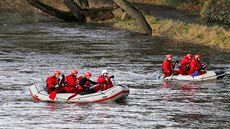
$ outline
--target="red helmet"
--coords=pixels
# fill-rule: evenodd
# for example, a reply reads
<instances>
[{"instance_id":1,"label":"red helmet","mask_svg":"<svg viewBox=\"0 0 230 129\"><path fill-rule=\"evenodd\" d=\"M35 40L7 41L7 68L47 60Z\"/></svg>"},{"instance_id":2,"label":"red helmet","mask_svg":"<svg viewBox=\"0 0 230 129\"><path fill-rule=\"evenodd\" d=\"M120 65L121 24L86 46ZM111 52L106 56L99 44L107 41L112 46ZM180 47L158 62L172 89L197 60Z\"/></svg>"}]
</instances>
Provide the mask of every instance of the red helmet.
<instances>
[{"instance_id":1,"label":"red helmet","mask_svg":"<svg viewBox=\"0 0 230 129\"><path fill-rule=\"evenodd\" d=\"M57 69L54 73L54 75L60 75L62 73L58 70Z\"/></svg>"},{"instance_id":2,"label":"red helmet","mask_svg":"<svg viewBox=\"0 0 230 129\"><path fill-rule=\"evenodd\" d=\"M194 57L195 61L196 60L201 58L200 54L196 54Z\"/></svg>"},{"instance_id":3,"label":"red helmet","mask_svg":"<svg viewBox=\"0 0 230 129\"><path fill-rule=\"evenodd\" d=\"M189 57L192 58L192 54L188 54L186 55L189 59Z\"/></svg>"},{"instance_id":4,"label":"red helmet","mask_svg":"<svg viewBox=\"0 0 230 129\"><path fill-rule=\"evenodd\" d=\"M167 56L166 54L166 60L168 60L168 58L172 58L172 54L168 54Z\"/></svg>"},{"instance_id":5,"label":"red helmet","mask_svg":"<svg viewBox=\"0 0 230 129\"><path fill-rule=\"evenodd\" d=\"M78 74L78 71L74 69L71 71L71 74Z\"/></svg>"},{"instance_id":6,"label":"red helmet","mask_svg":"<svg viewBox=\"0 0 230 129\"><path fill-rule=\"evenodd\" d=\"M85 72L84 76L87 77L91 77L92 75L93 74L89 72Z\"/></svg>"}]
</instances>

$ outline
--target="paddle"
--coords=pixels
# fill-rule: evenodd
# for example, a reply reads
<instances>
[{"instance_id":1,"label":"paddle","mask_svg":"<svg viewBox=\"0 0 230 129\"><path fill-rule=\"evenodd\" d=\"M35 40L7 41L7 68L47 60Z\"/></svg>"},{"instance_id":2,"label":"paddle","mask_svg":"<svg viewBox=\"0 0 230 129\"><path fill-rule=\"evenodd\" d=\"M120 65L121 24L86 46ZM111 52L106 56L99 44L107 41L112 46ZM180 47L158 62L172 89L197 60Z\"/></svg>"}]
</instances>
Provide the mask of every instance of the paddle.
<instances>
[{"instance_id":1,"label":"paddle","mask_svg":"<svg viewBox=\"0 0 230 129\"><path fill-rule=\"evenodd\" d=\"M74 94L70 96L69 96L67 100L69 100L78 95L78 93L76 93Z\"/></svg>"},{"instance_id":2,"label":"paddle","mask_svg":"<svg viewBox=\"0 0 230 129\"><path fill-rule=\"evenodd\" d=\"M112 74L112 79L114 84L112 85L117 85L115 83L114 76Z\"/></svg>"},{"instance_id":3,"label":"paddle","mask_svg":"<svg viewBox=\"0 0 230 129\"><path fill-rule=\"evenodd\" d=\"M192 74L192 76L193 78L198 75L198 73L203 69L201 68L197 70ZM203 68L204 69L206 67L208 67L206 66L210 64L208 63L204 65Z\"/></svg>"},{"instance_id":4,"label":"paddle","mask_svg":"<svg viewBox=\"0 0 230 129\"><path fill-rule=\"evenodd\" d=\"M56 90L55 90L51 92L49 96L50 99L53 100L56 98Z\"/></svg>"},{"instance_id":5,"label":"paddle","mask_svg":"<svg viewBox=\"0 0 230 129\"><path fill-rule=\"evenodd\" d=\"M180 62L178 60L177 62L176 60L175 65L173 69L175 69L176 68L178 63ZM172 72L170 82L173 78L174 74L173 70Z\"/></svg>"}]
</instances>

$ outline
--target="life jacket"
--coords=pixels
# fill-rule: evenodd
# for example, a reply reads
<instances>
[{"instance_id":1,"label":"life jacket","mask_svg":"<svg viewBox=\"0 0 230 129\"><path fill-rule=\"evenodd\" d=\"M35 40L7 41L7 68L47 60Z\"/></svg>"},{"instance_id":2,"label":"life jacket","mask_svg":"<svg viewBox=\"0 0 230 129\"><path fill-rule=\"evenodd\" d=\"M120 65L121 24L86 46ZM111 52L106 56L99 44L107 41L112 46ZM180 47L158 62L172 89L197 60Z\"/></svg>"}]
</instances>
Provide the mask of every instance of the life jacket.
<instances>
[{"instance_id":1,"label":"life jacket","mask_svg":"<svg viewBox=\"0 0 230 129\"><path fill-rule=\"evenodd\" d=\"M77 82L76 84L77 80L77 79L75 75L69 75L65 77L65 87L73 87L77 86Z\"/></svg>"},{"instance_id":2,"label":"life jacket","mask_svg":"<svg viewBox=\"0 0 230 129\"><path fill-rule=\"evenodd\" d=\"M197 70L201 68L201 62L194 59L193 59L190 64L190 69L188 73L190 75L191 75Z\"/></svg>"},{"instance_id":3,"label":"life jacket","mask_svg":"<svg viewBox=\"0 0 230 129\"><path fill-rule=\"evenodd\" d=\"M56 76L51 76L47 78L46 81L46 87L49 88L54 88L54 86L58 84L59 80L54 77Z\"/></svg>"},{"instance_id":4,"label":"life jacket","mask_svg":"<svg viewBox=\"0 0 230 129\"><path fill-rule=\"evenodd\" d=\"M78 90L81 91L87 89L91 88L90 87L90 81L84 77L80 76L78 78ZM83 85L82 87L80 84L80 82L83 78L86 79L86 80Z\"/></svg>"},{"instance_id":5,"label":"life jacket","mask_svg":"<svg viewBox=\"0 0 230 129\"><path fill-rule=\"evenodd\" d=\"M162 71L164 74L169 73L170 74L173 68L173 65L171 61L165 60L162 64Z\"/></svg>"},{"instance_id":6,"label":"life jacket","mask_svg":"<svg viewBox=\"0 0 230 129\"><path fill-rule=\"evenodd\" d=\"M55 76L51 76L47 78L46 81L46 89L48 93L50 93L55 90L56 90L54 86L58 84L58 78L57 80Z\"/></svg>"},{"instance_id":7,"label":"life jacket","mask_svg":"<svg viewBox=\"0 0 230 129\"><path fill-rule=\"evenodd\" d=\"M180 66L178 68L183 71L188 71L190 67L190 64L193 59L190 59L190 61L186 55L180 63Z\"/></svg>"},{"instance_id":8,"label":"life jacket","mask_svg":"<svg viewBox=\"0 0 230 129\"><path fill-rule=\"evenodd\" d=\"M106 90L110 88L113 87L113 84L109 76L108 77L104 77L101 75L100 75L97 80L97 81L99 84L101 88L99 89L103 90L101 91Z\"/></svg>"}]
</instances>

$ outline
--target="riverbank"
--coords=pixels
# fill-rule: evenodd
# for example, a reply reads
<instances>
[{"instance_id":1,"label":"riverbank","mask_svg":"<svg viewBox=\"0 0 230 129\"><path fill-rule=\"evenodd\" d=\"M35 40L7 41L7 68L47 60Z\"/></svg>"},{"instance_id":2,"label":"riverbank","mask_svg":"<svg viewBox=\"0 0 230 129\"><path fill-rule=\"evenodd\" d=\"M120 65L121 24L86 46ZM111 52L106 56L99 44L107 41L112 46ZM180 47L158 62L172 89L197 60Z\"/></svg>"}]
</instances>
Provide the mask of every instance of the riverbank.
<instances>
[{"instance_id":1,"label":"riverbank","mask_svg":"<svg viewBox=\"0 0 230 129\"><path fill-rule=\"evenodd\" d=\"M166 6L157 6L152 3L147 3L151 0L142 0L141 3L135 3L135 6L139 8L144 14L148 22L151 26L153 30L152 36L156 36L171 39L176 41L180 43L190 43L201 44L206 46L210 46L216 48L230 51L230 30L217 25L213 25L209 26L199 22L199 17L195 17L191 15L179 15L176 9L170 8ZM134 20L130 19L127 19L123 21L118 18L114 18L113 20L105 21L102 22L115 28L132 30L133 31L138 31L138 27ZM21 1L17 0L13 5L9 4L9 8L17 8L20 10L21 5L25 5L22 7L33 12L40 12L40 10L36 9L30 5L25 0ZM48 2L46 3L62 10L67 10L60 0L59 3ZM136 0L131 0L134 1Z\"/></svg>"},{"instance_id":2,"label":"riverbank","mask_svg":"<svg viewBox=\"0 0 230 129\"><path fill-rule=\"evenodd\" d=\"M185 20L189 18L187 17L183 18L183 16L178 16L178 18L168 18L161 17L159 20L159 18L152 15L151 10L155 7L153 6L152 8L148 7L143 14L152 28L153 32L152 36L157 36L166 38L174 40L181 43L192 43L199 44L207 46L210 46L214 48L221 49L229 51L230 49L230 31L225 29L222 27L218 25L213 25L209 26L198 22L196 18L194 21L189 20ZM133 31L137 31L138 27L133 19L128 19L124 21L117 19L115 19L111 21L113 27L117 28L128 29ZM159 12L163 15L164 12ZM150 6L152 5L147 5ZM182 17L183 21L181 18Z\"/></svg>"}]
</instances>

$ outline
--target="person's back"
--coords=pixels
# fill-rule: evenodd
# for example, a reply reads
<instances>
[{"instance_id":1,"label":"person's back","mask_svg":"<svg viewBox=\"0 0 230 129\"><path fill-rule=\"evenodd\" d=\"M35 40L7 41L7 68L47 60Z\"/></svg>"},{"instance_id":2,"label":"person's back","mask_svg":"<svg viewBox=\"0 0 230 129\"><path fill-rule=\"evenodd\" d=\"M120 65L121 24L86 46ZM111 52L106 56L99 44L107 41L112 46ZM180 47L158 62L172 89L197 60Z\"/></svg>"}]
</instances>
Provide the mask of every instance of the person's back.
<instances>
[{"instance_id":1,"label":"person's back","mask_svg":"<svg viewBox=\"0 0 230 129\"><path fill-rule=\"evenodd\" d=\"M78 91L77 87L76 87L78 83L77 81L77 77L76 77L78 73L78 71L76 70L72 70L70 74L68 76L67 75L65 79L65 83L64 87L66 91L66 92L71 93L77 93Z\"/></svg>"},{"instance_id":2,"label":"person's back","mask_svg":"<svg viewBox=\"0 0 230 129\"><path fill-rule=\"evenodd\" d=\"M162 71L164 75L164 77L167 77L173 75L171 74L177 75L180 73L176 70L173 70L175 66L175 64L170 60L172 60L172 56L173 55L169 54L167 56L166 54L166 59L162 64Z\"/></svg>"},{"instance_id":3,"label":"person's back","mask_svg":"<svg viewBox=\"0 0 230 129\"><path fill-rule=\"evenodd\" d=\"M191 75L196 71L200 69L201 65L200 61L198 60L193 59L190 64L189 76L190 75Z\"/></svg>"},{"instance_id":4,"label":"person's back","mask_svg":"<svg viewBox=\"0 0 230 129\"><path fill-rule=\"evenodd\" d=\"M206 71L201 71L202 67L200 60L201 56L198 54L196 54L190 64L190 70L188 72L189 75L192 75L195 71L199 71L198 75L201 75L206 73Z\"/></svg>"},{"instance_id":5,"label":"person's back","mask_svg":"<svg viewBox=\"0 0 230 129\"><path fill-rule=\"evenodd\" d=\"M172 56L173 55L170 54L166 55L166 59L165 60L162 64L162 70L165 77L171 76L172 64L171 62Z\"/></svg>"},{"instance_id":6,"label":"person's back","mask_svg":"<svg viewBox=\"0 0 230 129\"><path fill-rule=\"evenodd\" d=\"M184 56L185 57L181 60L180 65L178 68L179 68L179 73L183 75L187 75L189 70L190 70L190 64L192 60L192 54L186 54L188 55Z\"/></svg>"}]
</instances>

